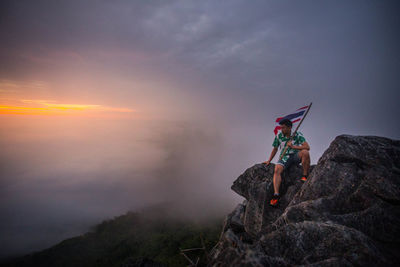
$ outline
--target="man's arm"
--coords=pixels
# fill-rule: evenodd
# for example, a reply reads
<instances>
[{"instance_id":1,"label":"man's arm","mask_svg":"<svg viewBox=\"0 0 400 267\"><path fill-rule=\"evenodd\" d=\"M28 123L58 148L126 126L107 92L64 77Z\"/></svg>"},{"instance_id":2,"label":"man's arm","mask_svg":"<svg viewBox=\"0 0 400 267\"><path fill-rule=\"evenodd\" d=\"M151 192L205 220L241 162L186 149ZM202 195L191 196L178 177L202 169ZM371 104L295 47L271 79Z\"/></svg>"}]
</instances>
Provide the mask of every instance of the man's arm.
<instances>
[{"instance_id":1,"label":"man's arm","mask_svg":"<svg viewBox=\"0 0 400 267\"><path fill-rule=\"evenodd\" d=\"M296 146L292 145L292 141L289 141L287 145L291 148L298 150L304 150L302 149L310 150L310 147L308 143L306 142L305 142L300 146Z\"/></svg>"},{"instance_id":2,"label":"man's arm","mask_svg":"<svg viewBox=\"0 0 400 267\"><path fill-rule=\"evenodd\" d=\"M264 163L268 165L274 157L278 150L278 147L274 147L271 153L269 160L268 160L262 163Z\"/></svg>"}]
</instances>

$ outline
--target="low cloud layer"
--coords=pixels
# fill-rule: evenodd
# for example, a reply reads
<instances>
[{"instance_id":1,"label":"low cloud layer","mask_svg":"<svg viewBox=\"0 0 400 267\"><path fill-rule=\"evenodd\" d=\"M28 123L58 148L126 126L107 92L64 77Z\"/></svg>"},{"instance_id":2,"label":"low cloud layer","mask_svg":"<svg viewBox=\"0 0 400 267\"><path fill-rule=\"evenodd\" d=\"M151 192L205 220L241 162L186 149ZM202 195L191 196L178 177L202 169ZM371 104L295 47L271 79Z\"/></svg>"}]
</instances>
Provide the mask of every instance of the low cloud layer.
<instances>
[{"instance_id":1,"label":"low cloud layer","mask_svg":"<svg viewBox=\"0 0 400 267\"><path fill-rule=\"evenodd\" d=\"M16 136L11 132L3 131L1 159L1 204L0 208L3 218L0 226L2 246L8 248L3 250L3 256L43 248L63 239L87 231L89 227L104 219L123 214L129 210L135 211L165 202L169 213L175 216L190 219L204 219L226 213L239 198L228 190L232 180L240 171L230 159L241 157L229 155L229 146L222 130L205 124L189 122L158 122L122 121L118 123L114 121L93 121L87 118L77 123L76 118L71 118L70 123L57 123L54 118L47 120L47 124L43 124L43 118L30 118L41 122L32 124L30 128L24 127L30 134ZM15 130L19 124L14 123Z\"/></svg>"}]
</instances>

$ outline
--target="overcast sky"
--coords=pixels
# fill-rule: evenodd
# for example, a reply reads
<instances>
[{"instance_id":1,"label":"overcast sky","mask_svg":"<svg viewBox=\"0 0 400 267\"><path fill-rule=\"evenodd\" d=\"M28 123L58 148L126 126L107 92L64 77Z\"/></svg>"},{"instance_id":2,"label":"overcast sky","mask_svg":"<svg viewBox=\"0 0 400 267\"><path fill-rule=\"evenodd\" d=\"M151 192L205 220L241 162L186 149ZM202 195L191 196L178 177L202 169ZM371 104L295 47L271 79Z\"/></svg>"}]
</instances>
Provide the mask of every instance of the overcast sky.
<instances>
[{"instance_id":1,"label":"overcast sky","mask_svg":"<svg viewBox=\"0 0 400 267\"><path fill-rule=\"evenodd\" d=\"M48 1L1 1L0 18L0 201L0 250L3 256L45 248L67 238L87 231L88 227L105 219L162 202L168 202L173 213L201 216L209 216L215 213L225 214L243 199L230 190L231 184L245 169L268 159L272 148L274 119L312 102L313 106L300 129L311 147L311 160L314 165L333 139L339 134L376 135L400 139L400 126L397 118L400 111L399 70L400 65L399 40L399 5L394 1Z\"/></svg>"}]
</instances>

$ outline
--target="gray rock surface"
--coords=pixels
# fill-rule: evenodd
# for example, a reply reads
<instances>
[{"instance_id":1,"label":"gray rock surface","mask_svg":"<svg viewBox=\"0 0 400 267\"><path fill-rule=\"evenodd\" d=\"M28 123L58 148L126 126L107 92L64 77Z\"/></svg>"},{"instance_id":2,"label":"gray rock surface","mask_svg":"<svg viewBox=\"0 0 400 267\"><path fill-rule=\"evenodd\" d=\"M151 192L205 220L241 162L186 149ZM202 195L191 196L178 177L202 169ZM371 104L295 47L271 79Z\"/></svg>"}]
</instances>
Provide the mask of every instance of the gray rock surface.
<instances>
[{"instance_id":1,"label":"gray rock surface","mask_svg":"<svg viewBox=\"0 0 400 267\"><path fill-rule=\"evenodd\" d=\"M295 166L284 172L281 190L282 197L277 208L270 207L268 203L273 193L272 181L274 165L257 164L247 170L234 181L232 190L247 199L227 216L219 242L212 252L210 266L396 266L400 261L400 141L381 137L340 135L334 140L319 160L317 165L312 167L308 181L303 184L299 179L302 173L302 166Z\"/></svg>"}]
</instances>

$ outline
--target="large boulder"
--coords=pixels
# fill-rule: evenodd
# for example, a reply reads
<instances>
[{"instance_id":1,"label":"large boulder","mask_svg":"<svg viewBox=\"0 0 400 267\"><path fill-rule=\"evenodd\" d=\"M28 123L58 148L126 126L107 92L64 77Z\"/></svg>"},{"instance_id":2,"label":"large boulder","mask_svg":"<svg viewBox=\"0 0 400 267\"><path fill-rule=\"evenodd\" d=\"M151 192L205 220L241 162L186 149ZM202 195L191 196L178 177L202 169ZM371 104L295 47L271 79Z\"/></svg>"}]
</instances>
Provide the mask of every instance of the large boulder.
<instances>
[{"instance_id":1,"label":"large boulder","mask_svg":"<svg viewBox=\"0 0 400 267\"><path fill-rule=\"evenodd\" d=\"M298 180L303 169L299 166L294 166L283 173L281 191L282 197L278 208L269 207L268 202L273 192L272 180L274 165L257 164L245 171L232 185L232 190L247 199L227 216L219 242L211 253L210 266L294 266L298 265L321 266L332 266L375 265L395 266L400 259L400 141L381 137L341 135L337 137L312 169L308 181L304 184Z\"/></svg>"}]
</instances>

